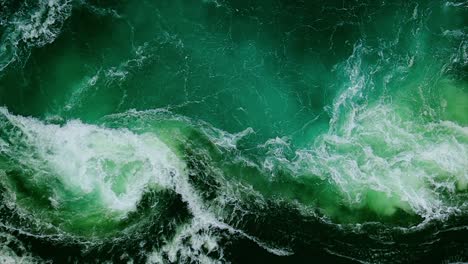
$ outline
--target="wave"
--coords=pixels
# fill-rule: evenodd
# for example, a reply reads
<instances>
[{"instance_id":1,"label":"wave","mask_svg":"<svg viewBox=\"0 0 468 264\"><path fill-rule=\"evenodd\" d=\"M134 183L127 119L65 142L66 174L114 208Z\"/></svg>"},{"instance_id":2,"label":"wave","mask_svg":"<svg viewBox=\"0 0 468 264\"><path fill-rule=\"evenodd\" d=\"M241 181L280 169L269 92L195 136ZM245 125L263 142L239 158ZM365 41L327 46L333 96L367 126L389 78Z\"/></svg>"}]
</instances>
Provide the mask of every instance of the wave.
<instances>
[{"instance_id":1,"label":"wave","mask_svg":"<svg viewBox=\"0 0 468 264\"><path fill-rule=\"evenodd\" d=\"M60 262L210 263L266 261L284 258L295 262L313 259L347 262L437 261L449 256L466 258L465 242L453 241L465 235L468 212L468 99L464 68L467 64L466 35L462 19L467 1L419 3L347 4L323 3L249 3L249 7L229 1L216 1L130 4L83 1L42 0L17 4L0 11L0 79L5 75L0 112L0 262ZM10 66L18 63L31 67L19 70ZM64 42L49 45L62 34Z\"/></svg>"}]
</instances>

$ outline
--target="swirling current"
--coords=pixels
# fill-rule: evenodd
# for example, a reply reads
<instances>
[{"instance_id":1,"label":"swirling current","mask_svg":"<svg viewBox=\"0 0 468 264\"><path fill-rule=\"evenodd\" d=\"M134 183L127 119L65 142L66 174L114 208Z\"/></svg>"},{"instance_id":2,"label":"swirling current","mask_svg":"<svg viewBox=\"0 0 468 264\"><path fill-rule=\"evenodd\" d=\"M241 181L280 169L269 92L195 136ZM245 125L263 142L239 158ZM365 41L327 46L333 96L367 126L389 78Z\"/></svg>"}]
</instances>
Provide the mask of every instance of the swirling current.
<instances>
[{"instance_id":1,"label":"swirling current","mask_svg":"<svg viewBox=\"0 0 468 264\"><path fill-rule=\"evenodd\" d=\"M468 261L468 2L464 0L339 0L154 0L132 1L82 0L0 0L0 263L455 263Z\"/></svg>"}]
</instances>

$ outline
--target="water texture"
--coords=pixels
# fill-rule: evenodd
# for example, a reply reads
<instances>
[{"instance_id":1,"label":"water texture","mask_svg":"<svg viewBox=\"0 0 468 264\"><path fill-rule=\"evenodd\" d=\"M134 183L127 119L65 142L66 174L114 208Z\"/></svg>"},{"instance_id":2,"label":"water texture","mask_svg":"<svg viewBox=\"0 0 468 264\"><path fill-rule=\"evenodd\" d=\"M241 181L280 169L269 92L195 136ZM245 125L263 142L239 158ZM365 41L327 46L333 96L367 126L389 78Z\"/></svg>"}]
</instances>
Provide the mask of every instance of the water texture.
<instances>
[{"instance_id":1,"label":"water texture","mask_svg":"<svg viewBox=\"0 0 468 264\"><path fill-rule=\"evenodd\" d=\"M377 1L205 0L117 1L95 0L0 0L0 263L428 263L452 263L468 261L468 1Z\"/></svg>"}]
</instances>

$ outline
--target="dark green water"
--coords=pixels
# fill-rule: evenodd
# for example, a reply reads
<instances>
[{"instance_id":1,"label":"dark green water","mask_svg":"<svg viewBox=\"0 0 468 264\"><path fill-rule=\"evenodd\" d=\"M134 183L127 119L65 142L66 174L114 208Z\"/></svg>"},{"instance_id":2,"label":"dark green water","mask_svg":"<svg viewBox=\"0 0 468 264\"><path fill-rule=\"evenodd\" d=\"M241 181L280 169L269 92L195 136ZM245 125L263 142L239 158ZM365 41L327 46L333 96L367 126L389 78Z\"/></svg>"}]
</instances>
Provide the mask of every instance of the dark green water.
<instances>
[{"instance_id":1,"label":"dark green water","mask_svg":"<svg viewBox=\"0 0 468 264\"><path fill-rule=\"evenodd\" d=\"M468 261L468 1L416 1L166 0L157 1L53 0L0 0L0 263L63 262L86 263L321 263L450 263Z\"/></svg>"}]
</instances>

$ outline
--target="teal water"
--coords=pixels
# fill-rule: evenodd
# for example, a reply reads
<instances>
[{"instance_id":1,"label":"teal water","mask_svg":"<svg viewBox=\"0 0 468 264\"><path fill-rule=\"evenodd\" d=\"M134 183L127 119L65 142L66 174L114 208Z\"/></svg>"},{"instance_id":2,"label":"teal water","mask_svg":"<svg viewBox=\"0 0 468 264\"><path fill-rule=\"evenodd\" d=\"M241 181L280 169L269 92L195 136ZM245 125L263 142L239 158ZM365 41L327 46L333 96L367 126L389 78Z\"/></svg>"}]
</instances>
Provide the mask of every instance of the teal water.
<instances>
[{"instance_id":1,"label":"teal water","mask_svg":"<svg viewBox=\"0 0 468 264\"><path fill-rule=\"evenodd\" d=\"M468 1L384 1L180 0L172 1L0 0L0 262L5 263L93 263L97 262L142 263L448 263L468 261Z\"/></svg>"}]
</instances>

